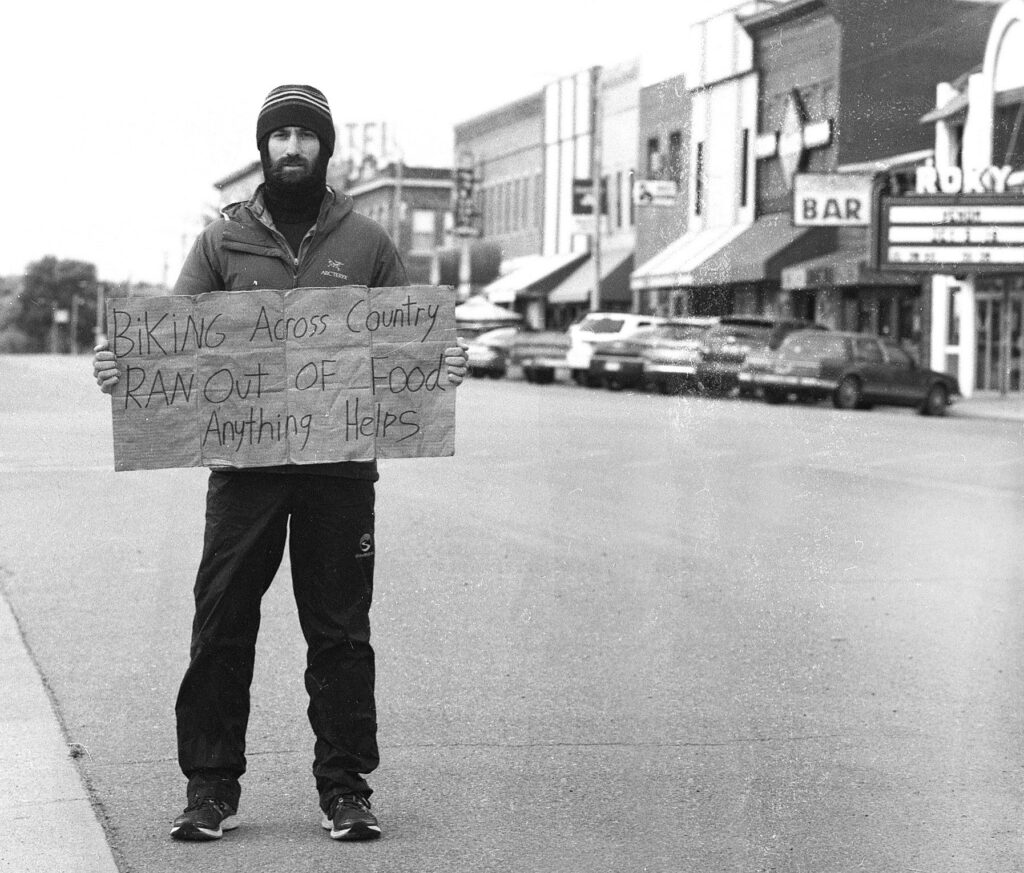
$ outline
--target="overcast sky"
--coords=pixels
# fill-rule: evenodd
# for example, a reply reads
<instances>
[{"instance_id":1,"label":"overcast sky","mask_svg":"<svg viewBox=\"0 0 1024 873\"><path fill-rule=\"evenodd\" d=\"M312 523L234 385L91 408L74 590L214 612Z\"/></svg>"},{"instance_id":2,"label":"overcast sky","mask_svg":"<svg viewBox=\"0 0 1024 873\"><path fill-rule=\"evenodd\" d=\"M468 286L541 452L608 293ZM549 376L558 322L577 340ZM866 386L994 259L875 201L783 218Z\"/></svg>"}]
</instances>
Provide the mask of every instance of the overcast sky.
<instances>
[{"instance_id":1,"label":"overcast sky","mask_svg":"<svg viewBox=\"0 0 1024 873\"><path fill-rule=\"evenodd\" d=\"M56 3L32 0L7 11L0 55L6 134L0 138L4 212L0 274L20 274L28 263L46 254L94 262L102 279L161 281L166 257L171 282L181 265L183 241L190 244L204 203L215 201L211 183L258 157L254 141L255 119L265 94L275 85L291 82L311 83L325 91L337 123L383 120L396 127L410 162L449 165L454 124L537 90L547 82L596 64L613 65L639 56L646 83L682 72L688 23L737 4L728 0L523 0L501 3L436 0L429 2L233 2L174 0L161 4L132 2Z\"/></svg>"},{"instance_id":2,"label":"overcast sky","mask_svg":"<svg viewBox=\"0 0 1024 873\"><path fill-rule=\"evenodd\" d=\"M158 281L175 278L205 204L216 202L212 183L258 157L254 141L255 119L267 91L291 81L316 85L327 94L337 123L383 121L397 131L409 162L448 166L454 125L537 90L557 78L597 64L610 66L639 57L644 85L684 72L688 24L740 4L735 0L433 0L397 0L356 4L337 0L220 1L172 0L157 4L103 0L90 3L29 0L7 9L0 44L4 120L0 148L4 178L0 275L21 273L29 262L47 254L94 262L102 279Z\"/></svg>"}]
</instances>

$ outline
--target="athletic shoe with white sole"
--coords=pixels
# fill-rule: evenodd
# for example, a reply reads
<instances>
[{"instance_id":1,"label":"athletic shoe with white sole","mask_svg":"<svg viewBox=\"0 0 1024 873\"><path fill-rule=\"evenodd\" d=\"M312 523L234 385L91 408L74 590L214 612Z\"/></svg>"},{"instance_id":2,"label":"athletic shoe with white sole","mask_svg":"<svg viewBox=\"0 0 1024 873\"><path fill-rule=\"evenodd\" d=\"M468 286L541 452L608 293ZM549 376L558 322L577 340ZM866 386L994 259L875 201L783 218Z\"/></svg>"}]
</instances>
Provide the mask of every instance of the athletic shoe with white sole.
<instances>
[{"instance_id":1,"label":"athletic shoe with white sole","mask_svg":"<svg viewBox=\"0 0 1024 873\"><path fill-rule=\"evenodd\" d=\"M171 830L172 839L189 841L208 841L220 839L225 831L237 828L239 823L235 809L225 802L214 798L206 798L188 806L174 821Z\"/></svg>"},{"instance_id":2,"label":"athletic shoe with white sole","mask_svg":"<svg viewBox=\"0 0 1024 873\"><path fill-rule=\"evenodd\" d=\"M369 800L360 794L344 794L337 797L333 802L330 815L324 814L321 827L329 831L332 839L349 841L378 839L381 835L381 829L378 821L371 811Z\"/></svg>"}]
</instances>

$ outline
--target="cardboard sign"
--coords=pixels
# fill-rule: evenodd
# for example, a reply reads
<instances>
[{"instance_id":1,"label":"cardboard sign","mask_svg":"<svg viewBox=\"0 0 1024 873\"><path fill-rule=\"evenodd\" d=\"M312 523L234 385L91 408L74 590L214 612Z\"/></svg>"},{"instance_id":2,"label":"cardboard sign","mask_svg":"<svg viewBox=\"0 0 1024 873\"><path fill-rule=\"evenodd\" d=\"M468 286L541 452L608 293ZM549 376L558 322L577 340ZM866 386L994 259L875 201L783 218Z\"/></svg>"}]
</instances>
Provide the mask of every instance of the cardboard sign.
<instances>
[{"instance_id":1,"label":"cardboard sign","mask_svg":"<svg viewBox=\"0 0 1024 873\"><path fill-rule=\"evenodd\" d=\"M456 344L454 313L455 295L451 288L430 286L375 288L348 286L284 291L221 292L187 296L110 299L107 305L107 330L120 375L112 395L115 470L128 470L191 466L242 467L454 455L455 389L448 381L442 350Z\"/></svg>"}]
</instances>

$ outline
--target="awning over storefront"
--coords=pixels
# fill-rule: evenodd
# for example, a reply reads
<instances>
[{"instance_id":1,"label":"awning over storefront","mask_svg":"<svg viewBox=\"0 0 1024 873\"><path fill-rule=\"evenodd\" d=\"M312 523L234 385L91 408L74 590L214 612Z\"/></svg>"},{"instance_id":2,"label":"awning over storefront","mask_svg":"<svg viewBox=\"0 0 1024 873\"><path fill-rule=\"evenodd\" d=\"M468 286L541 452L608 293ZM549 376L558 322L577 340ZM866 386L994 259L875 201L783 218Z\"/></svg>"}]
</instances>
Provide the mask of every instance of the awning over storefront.
<instances>
[{"instance_id":1,"label":"awning over storefront","mask_svg":"<svg viewBox=\"0 0 1024 873\"><path fill-rule=\"evenodd\" d=\"M468 298L465 302L456 306L454 311L456 323L515 323L522 320L522 315L496 305L485 299L482 295L478 294Z\"/></svg>"},{"instance_id":2,"label":"awning over storefront","mask_svg":"<svg viewBox=\"0 0 1024 873\"><path fill-rule=\"evenodd\" d=\"M844 228L839 231L837 247L832 251L811 259L783 268L781 279L782 287L789 290L861 285L892 286L911 286L919 284L920 278L910 274L884 273L871 269L869 255L870 233L868 228Z\"/></svg>"},{"instance_id":3,"label":"awning over storefront","mask_svg":"<svg viewBox=\"0 0 1024 873\"><path fill-rule=\"evenodd\" d=\"M634 263L633 248L609 247L601 250L601 273L600 298L602 304L632 302L629 279ZM556 305L575 304L588 302L595 283L595 271L590 256L581 264L548 295L548 303Z\"/></svg>"},{"instance_id":4,"label":"awning over storefront","mask_svg":"<svg viewBox=\"0 0 1024 873\"><path fill-rule=\"evenodd\" d=\"M722 227L715 227L687 233L636 269L633 273L630 282L632 288L638 290L679 287L693 284L692 273L697 266L744 231L748 225L730 225Z\"/></svg>"},{"instance_id":5,"label":"awning over storefront","mask_svg":"<svg viewBox=\"0 0 1024 873\"><path fill-rule=\"evenodd\" d=\"M922 124L931 123L961 114L965 114L969 101L966 93L961 93L956 95L941 107L937 107L923 116L920 121Z\"/></svg>"},{"instance_id":6,"label":"awning over storefront","mask_svg":"<svg viewBox=\"0 0 1024 873\"><path fill-rule=\"evenodd\" d=\"M789 212L761 216L740 234L700 264L693 272L692 284L697 286L753 283L768 280L778 280L784 267L821 255L835 248L835 230L831 228L793 227Z\"/></svg>"},{"instance_id":7,"label":"awning over storefront","mask_svg":"<svg viewBox=\"0 0 1024 873\"><path fill-rule=\"evenodd\" d=\"M588 256L586 252L573 253L548 256L538 255L521 258L515 269L495 280L485 287L482 292L492 304L511 304L519 295L542 296L554 287L580 263Z\"/></svg>"}]
</instances>

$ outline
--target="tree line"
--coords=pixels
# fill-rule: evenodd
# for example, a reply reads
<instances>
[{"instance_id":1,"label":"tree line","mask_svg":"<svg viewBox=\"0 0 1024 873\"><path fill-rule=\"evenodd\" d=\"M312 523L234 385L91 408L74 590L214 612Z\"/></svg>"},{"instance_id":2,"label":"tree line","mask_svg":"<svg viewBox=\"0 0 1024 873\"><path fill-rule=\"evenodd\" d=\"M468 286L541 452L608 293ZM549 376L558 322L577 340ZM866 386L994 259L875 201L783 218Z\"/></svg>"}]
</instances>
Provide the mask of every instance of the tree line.
<instances>
[{"instance_id":1,"label":"tree line","mask_svg":"<svg viewBox=\"0 0 1024 873\"><path fill-rule=\"evenodd\" d=\"M62 354L91 350L96 338L98 301L107 297L124 297L138 292L138 286L125 282L105 282L98 279L95 264L48 255L28 265L22 276L0 277L0 354L23 353L57 353ZM152 293L150 286L143 286L145 293Z\"/></svg>"}]
</instances>

